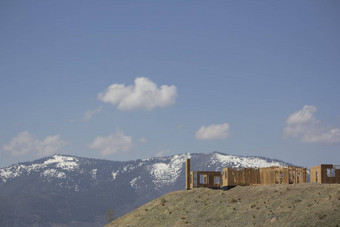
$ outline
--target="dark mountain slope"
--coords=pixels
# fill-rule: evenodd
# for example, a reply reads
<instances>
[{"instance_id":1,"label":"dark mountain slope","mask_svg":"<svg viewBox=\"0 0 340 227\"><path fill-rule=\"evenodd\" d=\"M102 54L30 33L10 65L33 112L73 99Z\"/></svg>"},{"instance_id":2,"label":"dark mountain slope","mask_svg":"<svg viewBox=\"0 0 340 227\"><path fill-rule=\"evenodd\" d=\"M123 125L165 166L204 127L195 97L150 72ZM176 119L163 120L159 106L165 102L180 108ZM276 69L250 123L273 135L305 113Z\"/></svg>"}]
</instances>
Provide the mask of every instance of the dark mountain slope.
<instances>
[{"instance_id":1,"label":"dark mountain slope","mask_svg":"<svg viewBox=\"0 0 340 227\"><path fill-rule=\"evenodd\" d=\"M84 158L62 155L55 155L34 161L16 164L6 168L0 169L0 226L44 226L56 224L60 225L77 226L81 225L98 226L105 224L105 212L111 208L115 211L115 215L119 217L148 202L171 191L180 190L185 187L184 178L185 159L191 157L192 169L197 170L220 170L224 167L230 166L235 167L258 167L287 164L280 161L263 158L237 156L214 152L205 154L181 154L164 157L122 162Z\"/></svg>"}]
</instances>

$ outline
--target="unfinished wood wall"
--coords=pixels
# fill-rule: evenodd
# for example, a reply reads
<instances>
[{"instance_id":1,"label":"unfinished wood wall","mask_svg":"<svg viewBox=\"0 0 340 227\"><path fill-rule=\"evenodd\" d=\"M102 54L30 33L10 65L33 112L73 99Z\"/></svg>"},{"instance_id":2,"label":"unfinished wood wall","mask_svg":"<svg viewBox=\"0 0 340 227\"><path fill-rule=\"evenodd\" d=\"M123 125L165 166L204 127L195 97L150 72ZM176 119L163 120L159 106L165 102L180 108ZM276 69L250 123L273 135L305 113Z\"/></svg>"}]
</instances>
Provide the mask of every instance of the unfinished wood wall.
<instances>
[{"instance_id":1,"label":"unfinished wood wall","mask_svg":"<svg viewBox=\"0 0 340 227\"><path fill-rule=\"evenodd\" d=\"M321 165L317 166L311 167L310 172L310 182L317 183L321 183Z\"/></svg>"},{"instance_id":2,"label":"unfinished wood wall","mask_svg":"<svg viewBox=\"0 0 340 227\"><path fill-rule=\"evenodd\" d=\"M307 181L307 173L306 168L296 167L291 166L287 167L273 167L261 168L259 169L260 175L260 184L264 185L277 184L287 184L306 183Z\"/></svg>"},{"instance_id":3,"label":"unfinished wood wall","mask_svg":"<svg viewBox=\"0 0 340 227\"><path fill-rule=\"evenodd\" d=\"M256 168L245 168L241 169L229 168L224 168L222 174L222 179L223 181L222 186L250 185L260 184L261 185L284 184L307 183L307 173L306 168L296 167L290 166L288 167L271 167L255 169Z\"/></svg>"},{"instance_id":4,"label":"unfinished wood wall","mask_svg":"<svg viewBox=\"0 0 340 227\"><path fill-rule=\"evenodd\" d=\"M340 183L340 169L334 168L334 165L330 164L322 164L322 165L311 167L310 178L310 182L321 183L331 183L329 184L336 183ZM333 176L329 175L328 171L330 171L333 170L335 175Z\"/></svg>"},{"instance_id":5,"label":"unfinished wood wall","mask_svg":"<svg viewBox=\"0 0 340 227\"><path fill-rule=\"evenodd\" d=\"M259 174L258 169L252 168L234 169L236 168L224 168L223 170L222 177L223 183L221 185L226 186L247 185L258 184L259 180Z\"/></svg>"},{"instance_id":6,"label":"unfinished wood wall","mask_svg":"<svg viewBox=\"0 0 340 227\"><path fill-rule=\"evenodd\" d=\"M221 173L218 171L191 171L190 174L190 188L201 187L217 188L221 186L222 179L221 178Z\"/></svg>"}]
</instances>

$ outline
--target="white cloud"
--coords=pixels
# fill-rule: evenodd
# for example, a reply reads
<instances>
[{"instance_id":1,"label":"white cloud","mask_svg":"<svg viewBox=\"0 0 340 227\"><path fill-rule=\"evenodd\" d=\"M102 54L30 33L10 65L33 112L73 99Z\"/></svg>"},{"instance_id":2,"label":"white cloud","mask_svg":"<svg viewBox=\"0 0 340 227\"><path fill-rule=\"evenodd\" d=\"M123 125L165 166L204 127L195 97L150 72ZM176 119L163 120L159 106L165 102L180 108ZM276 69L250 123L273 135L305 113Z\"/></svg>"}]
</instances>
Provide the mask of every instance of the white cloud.
<instances>
[{"instance_id":1,"label":"white cloud","mask_svg":"<svg viewBox=\"0 0 340 227\"><path fill-rule=\"evenodd\" d=\"M104 107L100 106L99 107L93 110L89 110L84 113L83 119L84 121L88 121L97 113L101 112L103 108Z\"/></svg>"},{"instance_id":2,"label":"white cloud","mask_svg":"<svg viewBox=\"0 0 340 227\"><path fill-rule=\"evenodd\" d=\"M147 138L145 137L140 137L138 140L138 142L143 143L147 143Z\"/></svg>"},{"instance_id":3,"label":"white cloud","mask_svg":"<svg viewBox=\"0 0 340 227\"><path fill-rule=\"evenodd\" d=\"M161 152L156 153L156 157L163 157L169 154L171 151L170 149L166 149L164 150L159 151Z\"/></svg>"},{"instance_id":4,"label":"white cloud","mask_svg":"<svg viewBox=\"0 0 340 227\"><path fill-rule=\"evenodd\" d=\"M132 137L128 136L125 135L122 131L118 130L114 134L110 134L106 137L96 137L93 142L88 146L93 149L99 150L102 156L106 156L111 154L129 152L132 148L133 144Z\"/></svg>"},{"instance_id":5,"label":"white cloud","mask_svg":"<svg viewBox=\"0 0 340 227\"><path fill-rule=\"evenodd\" d=\"M17 156L24 155L30 153L34 153L39 157L50 155L56 152L61 148L66 145L66 142L60 139L60 135L47 136L44 140L40 140L36 138L36 136L32 134L27 131L22 131L24 132L21 132L9 142L9 144L3 146L3 149L10 152L13 156Z\"/></svg>"},{"instance_id":6,"label":"white cloud","mask_svg":"<svg viewBox=\"0 0 340 227\"><path fill-rule=\"evenodd\" d=\"M340 129L336 128L330 128L325 126L321 124L319 120L315 119L313 115L316 111L316 107L311 105L306 105L300 110L292 114L287 118L286 122L286 126L284 129L284 134L289 137L297 138L303 142L310 143L323 143L327 144L336 143L340 143Z\"/></svg>"},{"instance_id":7,"label":"white cloud","mask_svg":"<svg viewBox=\"0 0 340 227\"><path fill-rule=\"evenodd\" d=\"M123 110L146 109L150 110L158 107L162 107L163 108L172 105L176 102L177 92L176 86L161 85L159 89L156 84L147 78L143 77L137 77L134 82L135 84L132 86L125 86L125 84L113 84L107 88L105 92L98 94L98 99L104 102L107 102L117 106L118 110Z\"/></svg>"},{"instance_id":8,"label":"white cloud","mask_svg":"<svg viewBox=\"0 0 340 227\"><path fill-rule=\"evenodd\" d=\"M311 105L310 106L306 105L301 109L301 110L290 115L287 119L287 124L299 124L308 122L313 121L313 115L316 110L316 107Z\"/></svg>"},{"instance_id":9,"label":"white cloud","mask_svg":"<svg viewBox=\"0 0 340 227\"><path fill-rule=\"evenodd\" d=\"M228 123L223 123L225 124L214 124L207 126L203 126L197 131L195 135L196 139L205 140L224 139L226 139L229 135L229 128L230 128Z\"/></svg>"}]
</instances>

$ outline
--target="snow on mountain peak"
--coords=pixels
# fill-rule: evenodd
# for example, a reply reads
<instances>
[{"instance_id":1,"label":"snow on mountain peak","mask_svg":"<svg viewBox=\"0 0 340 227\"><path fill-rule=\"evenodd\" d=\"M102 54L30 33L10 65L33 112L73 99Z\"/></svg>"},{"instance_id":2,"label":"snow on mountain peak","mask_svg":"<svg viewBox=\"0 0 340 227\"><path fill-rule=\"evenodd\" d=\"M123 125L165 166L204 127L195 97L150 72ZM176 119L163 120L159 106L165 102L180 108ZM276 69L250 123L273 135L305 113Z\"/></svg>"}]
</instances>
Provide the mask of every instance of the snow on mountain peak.
<instances>
[{"instance_id":1,"label":"snow on mountain peak","mask_svg":"<svg viewBox=\"0 0 340 227\"><path fill-rule=\"evenodd\" d=\"M79 167L79 160L74 157L65 156L61 155L54 155L42 163L34 163L29 165L19 164L13 165L6 168L0 169L0 178L5 182L10 179L17 177L25 173L29 174L33 172L36 172L43 169L50 167L52 169L45 170L40 176L46 177L50 177L65 178L65 173L61 171L73 171Z\"/></svg>"},{"instance_id":2,"label":"snow on mountain peak","mask_svg":"<svg viewBox=\"0 0 340 227\"><path fill-rule=\"evenodd\" d=\"M58 155L53 155L51 159L46 160L42 165L45 166L55 163L57 168L70 171L75 169L75 168L79 167L79 161L77 158L73 157Z\"/></svg>"},{"instance_id":3,"label":"snow on mountain peak","mask_svg":"<svg viewBox=\"0 0 340 227\"><path fill-rule=\"evenodd\" d=\"M223 155L218 153L214 153L214 154L211 158L211 164L214 164L218 162L222 164L222 166L229 166L231 165L236 167L236 168L240 167L249 168L270 167L271 166L281 166L282 164L281 162L273 161L268 161L262 158L254 157L243 157L231 155Z\"/></svg>"},{"instance_id":4,"label":"snow on mountain peak","mask_svg":"<svg viewBox=\"0 0 340 227\"><path fill-rule=\"evenodd\" d=\"M165 185L167 185L175 182L180 174L182 170L182 166L184 163L186 159L191 157L190 153L186 154L182 154L176 155L173 156L168 164L164 163L156 163L150 166L150 174L152 175L153 179L154 180L152 180L156 187L158 189Z\"/></svg>"},{"instance_id":5,"label":"snow on mountain peak","mask_svg":"<svg viewBox=\"0 0 340 227\"><path fill-rule=\"evenodd\" d=\"M66 178L66 174L64 172L60 172L55 169L48 169L44 171L41 175L45 177L51 177L62 178Z\"/></svg>"}]
</instances>

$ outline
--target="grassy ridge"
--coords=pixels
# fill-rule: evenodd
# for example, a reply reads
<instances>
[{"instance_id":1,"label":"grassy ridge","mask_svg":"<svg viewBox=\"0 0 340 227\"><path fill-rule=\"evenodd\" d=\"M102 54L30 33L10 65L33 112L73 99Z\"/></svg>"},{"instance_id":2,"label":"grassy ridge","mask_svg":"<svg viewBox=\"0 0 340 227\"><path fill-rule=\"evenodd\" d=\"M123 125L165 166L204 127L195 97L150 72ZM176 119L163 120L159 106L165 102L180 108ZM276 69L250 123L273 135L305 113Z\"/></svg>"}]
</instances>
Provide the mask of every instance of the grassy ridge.
<instances>
[{"instance_id":1,"label":"grassy ridge","mask_svg":"<svg viewBox=\"0 0 340 227\"><path fill-rule=\"evenodd\" d=\"M106 226L196 226L307 226L340 226L340 185L318 184L309 184L291 185L252 186L236 187L228 191L205 189L201 188L187 191L178 191L167 194L141 207L114 221Z\"/></svg>"}]
</instances>

